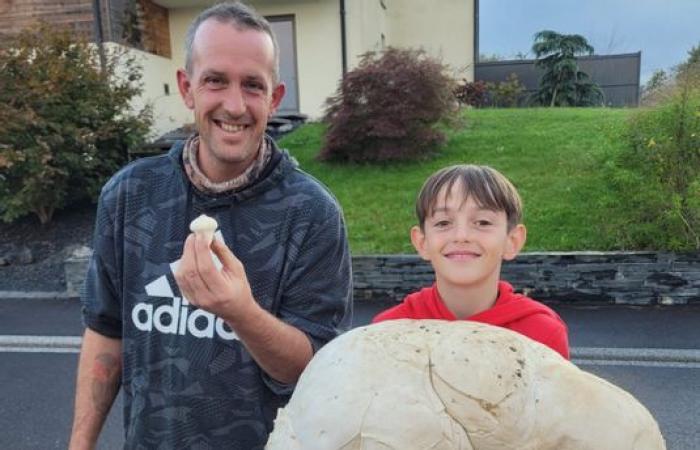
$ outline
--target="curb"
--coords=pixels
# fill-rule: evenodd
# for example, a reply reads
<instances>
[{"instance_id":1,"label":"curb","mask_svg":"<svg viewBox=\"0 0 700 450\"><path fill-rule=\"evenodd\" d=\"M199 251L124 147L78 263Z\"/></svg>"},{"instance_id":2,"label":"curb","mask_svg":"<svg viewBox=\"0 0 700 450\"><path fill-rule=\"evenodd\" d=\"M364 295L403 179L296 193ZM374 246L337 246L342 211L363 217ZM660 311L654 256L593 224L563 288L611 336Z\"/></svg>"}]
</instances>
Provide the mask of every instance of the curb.
<instances>
[{"instance_id":1,"label":"curb","mask_svg":"<svg viewBox=\"0 0 700 450\"><path fill-rule=\"evenodd\" d=\"M615 362L631 364L658 363L700 365L700 349L671 349L649 348L610 348L588 347L572 347L571 352L571 359L581 364L603 362ZM44 352L79 353L82 341L82 336L51 336L29 335L0 335L0 352Z\"/></svg>"},{"instance_id":2,"label":"curb","mask_svg":"<svg viewBox=\"0 0 700 450\"><path fill-rule=\"evenodd\" d=\"M71 295L67 292L55 291L0 291L0 300L10 300L8 299L17 300L26 299L30 300L41 299L55 299L59 300L66 299L78 299L76 295Z\"/></svg>"},{"instance_id":3,"label":"curb","mask_svg":"<svg viewBox=\"0 0 700 450\"><path fill-rule=\"evenodd\" d=\"M82 341L82 337L78 336L48 336L26 335L0 335L0 352L35 352L58 353L79 353Z\"/></svg>"},{"instance_id":4,"label":"curb","mask_svg":"<svg viewBox=\"0 0 700 450\"><path fill-rule=\"evenodd\" d=\"M571 358L581 362L592 361L618 361L641 362L685 363L700 364L700 349L675 349L653 348L610 348L588 347L573 347L571 350Z\"/></svg>"}]
</instances>

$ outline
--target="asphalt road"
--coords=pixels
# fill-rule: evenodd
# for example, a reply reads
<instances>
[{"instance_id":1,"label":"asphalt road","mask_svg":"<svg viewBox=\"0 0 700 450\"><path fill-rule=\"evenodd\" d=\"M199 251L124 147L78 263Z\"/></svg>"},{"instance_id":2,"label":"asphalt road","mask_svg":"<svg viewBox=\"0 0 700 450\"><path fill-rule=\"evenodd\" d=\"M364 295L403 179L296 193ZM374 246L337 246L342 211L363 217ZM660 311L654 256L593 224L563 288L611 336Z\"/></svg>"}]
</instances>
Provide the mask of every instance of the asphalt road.
<instances>
[{"instance_id":1,"label":"asphalt road","mask_svg":"<svg viewBox=\"0 0 700 450\"><path fill-rule=\"evenodd\" d=\"M569 326L575 361L580 367L598 375L626 389L647 407L658 420L670 450L700 449L700 361L696 357L700 351L700 307L643 308L615 307L579 308L568 306L555 306ZM0 300L0 434L0 449L25 450L66 448L71 422L76 368L78 355L70 343L64 347L27 345L7 336L54 336L66 339L80 335L82 330L77 302L73 300L5 300ZM98 449L120 449L122 445L121 404L119 398L105 425ZM375 312L384 306L360 304L356 306L355 326L366 324ZM639 349L638 354L628 349Z\"/></svg>"}]
</instances>

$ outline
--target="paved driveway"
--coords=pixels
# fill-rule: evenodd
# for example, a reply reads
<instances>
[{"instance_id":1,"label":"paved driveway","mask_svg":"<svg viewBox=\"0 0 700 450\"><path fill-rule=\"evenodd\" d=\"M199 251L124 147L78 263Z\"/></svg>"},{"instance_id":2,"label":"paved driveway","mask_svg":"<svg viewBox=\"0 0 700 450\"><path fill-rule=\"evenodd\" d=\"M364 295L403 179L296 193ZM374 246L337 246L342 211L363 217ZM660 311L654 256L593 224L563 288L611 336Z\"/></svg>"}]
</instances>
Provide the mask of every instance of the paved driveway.
<instances>
[{"instance_id":1,"label":"paved driveway","mask_svg":"<svg viewBox=\"0 0 700 450\"><path fill-rule=\"evenodd\" d=\"M700 397L700 307L646 308L576 308L569 306L555 307L569 325L574 358L578 365L628 390L650 409L659 422L670 450L700 449L700 422L698 418ZM71 421L77 359L75 340L81 333L78 303L70 300L0 300L0 436L0 450L66 449ZM107 421L98 449L120 449L122 445L121 404L119 398ZM383 305L359 304L356 309L355 326L366 324ZM16 336L24 336L24 343Z\"/></svg>"}]
</instances>

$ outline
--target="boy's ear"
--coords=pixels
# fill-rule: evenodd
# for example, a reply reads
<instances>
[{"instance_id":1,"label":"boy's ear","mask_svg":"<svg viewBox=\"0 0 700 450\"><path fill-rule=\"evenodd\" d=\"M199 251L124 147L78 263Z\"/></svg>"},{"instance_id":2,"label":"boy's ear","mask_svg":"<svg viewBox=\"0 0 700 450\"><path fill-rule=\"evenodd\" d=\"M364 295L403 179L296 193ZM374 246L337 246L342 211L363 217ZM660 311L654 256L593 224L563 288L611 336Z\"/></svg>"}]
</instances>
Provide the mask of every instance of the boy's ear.
<instances>
[{"instance_id":1,"label":"boy's ear","mask_svg":"<svg viewBox=\"0 0 700 450\"><path fill-rule=\"evenodd\" d=\"M425 250L425 236L423 232L419 226L412 226L410 233L411 237L411 241L414 247L423 260L429 261L430 259L428 255Z\"/></svg>"},{"instance_id":2,"label":"boy's ear","mask_svg":"<svg viewBox=\"0 0 700 450\"><path fill-rule=\"evenodd\" d=\"M503 256L503 260L513 260L521 250L525 244L527 232L526 231L526 227L522 224L517 224L508 234L505 250Z\"/></svg>"}]
</instances>

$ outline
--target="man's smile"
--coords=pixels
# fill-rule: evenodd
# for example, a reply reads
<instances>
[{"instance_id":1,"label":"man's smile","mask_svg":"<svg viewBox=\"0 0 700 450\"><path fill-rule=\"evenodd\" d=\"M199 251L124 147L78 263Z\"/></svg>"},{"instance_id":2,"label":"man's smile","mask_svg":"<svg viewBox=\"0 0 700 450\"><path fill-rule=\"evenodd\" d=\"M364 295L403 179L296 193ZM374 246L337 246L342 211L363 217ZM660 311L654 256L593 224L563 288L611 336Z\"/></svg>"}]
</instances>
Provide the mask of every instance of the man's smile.
<instances>
[{"instance_id":1,"label":"man's smile","mask_svg":"<svg viewBox=\"0 0 700 450\"><path fill-rule=\"evenodd\" d=\"M225 131L230 133L234 133L242 131L250 126L246 124L232 124L220 120L214 119L212 121L221 129Z\"/></svg>"}]
</instances>

